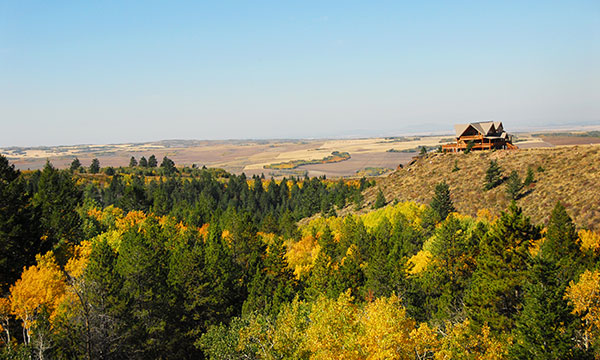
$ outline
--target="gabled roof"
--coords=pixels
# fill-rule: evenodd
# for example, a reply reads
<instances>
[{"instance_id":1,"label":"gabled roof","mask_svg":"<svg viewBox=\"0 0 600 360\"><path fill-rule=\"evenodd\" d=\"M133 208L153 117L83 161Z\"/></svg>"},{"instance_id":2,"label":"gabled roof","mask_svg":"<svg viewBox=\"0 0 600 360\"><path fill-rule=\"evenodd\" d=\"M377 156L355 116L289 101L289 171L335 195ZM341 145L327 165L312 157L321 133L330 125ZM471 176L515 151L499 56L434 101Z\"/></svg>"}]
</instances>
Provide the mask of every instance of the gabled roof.
<instances>
[{"instance_id":1,"label":"gabled roof","mask_svg":"<svg viewBox=\"0 0 600 360\"><path fill-rule=\"evenodd\" d=\"M472 125L468 124L456 124L458 125L454 125L457 137L459 137Z\"/></svg>"},{"instance_id":2,"label":"gabled roof","mask_svg":"<svg viewBox=\"0 0 600 360\"><path fill-rule=\"evenodd\" d=\"M455 129L457 137L462 136L468 129L472 127L474 129L482 135L488 135L495 134L503 131L502 123L500 122L486 121L488 122L478 122L467 124L461 124L455 125Z\"/></svg>"}]
</instances>

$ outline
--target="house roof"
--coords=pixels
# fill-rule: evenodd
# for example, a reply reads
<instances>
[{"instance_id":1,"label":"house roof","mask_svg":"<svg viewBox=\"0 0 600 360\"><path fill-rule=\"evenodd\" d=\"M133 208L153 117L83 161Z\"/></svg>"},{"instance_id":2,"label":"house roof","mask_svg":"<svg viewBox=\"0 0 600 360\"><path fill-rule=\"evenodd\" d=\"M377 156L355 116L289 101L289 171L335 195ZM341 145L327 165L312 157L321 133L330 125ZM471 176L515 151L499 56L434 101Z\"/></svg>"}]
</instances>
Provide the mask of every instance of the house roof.
<instances>
[{"instance_id":1,"label":"house roof","mask_svg":"<svg viewBox=\"0 0 600 360\"><path fill-rule=\"evenodd\" d=\"M486 121L488 122L478 122L466 124L458 124L454 126L456 132L457 138L463 135L467 129L471 128L471 127L481 134L484 135L490 135L495 134L503 131L503 127L501 122Z\"/></svg>"}]
</instances>

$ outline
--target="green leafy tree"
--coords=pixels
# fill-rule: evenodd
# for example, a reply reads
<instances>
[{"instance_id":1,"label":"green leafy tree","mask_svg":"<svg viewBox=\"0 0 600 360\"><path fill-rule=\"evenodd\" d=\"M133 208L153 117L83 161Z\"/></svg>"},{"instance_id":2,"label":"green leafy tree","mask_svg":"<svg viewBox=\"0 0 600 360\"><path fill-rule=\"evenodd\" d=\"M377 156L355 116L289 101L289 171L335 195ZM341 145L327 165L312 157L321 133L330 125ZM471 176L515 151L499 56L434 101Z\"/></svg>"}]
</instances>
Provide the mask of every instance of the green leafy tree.
<instances>
[{"instance_id":1,"label":"green leafy tree","mask_svg":"<svg viewBox=\"0 0 600 360\"><path fill-rule=\"evenodd\" d=\"M148 159L148 167L150 168L154 168L158 165L156 157L153 153Z\"/></svg>"},{"instance_id":2,"label":"green leafy tree","mask_svg":"<svg viewBox=\"0 0 600 360\"><path fill-rule=\"evenodd\" d=\"M449 187L445 182L441 182L436 185L434 192L434 196L431 201L430 206L438 217L439 221L443 220L452 212L456 211L456 210L451 199Z\"/></svg>"},{"instance_id":3,"label":"green leafy tree","mask_svg":"<svg viewBox=\"0 0 600 360\"><path fill-rule=\"evenodd\" d=\"M420 151L420 155L423 156L427 154L427 152L428 152L426 147L425 146L421 146Z\"/></svg>"},{"instance_id":4,"label":"green leafy tree","mask_svg":"<svg viewBox=\"0 0 600 360\"><path fill-rule=\"evenodd\" d=\"M76 156L71 163L70 168L71 171L76 171L80 169L82 165L80 161Z\"/></svg>"},{"instance_id":5,"label":"green leafy tree","mask_svg":"<svg viewBox=\"0 0 600 360\"><path fill-rule=\"evenodd\" d=\"M90 173L95 174L97 174L100 170L100 163L98 159L96 158L94 158L91 163L89 169Z\"/></svg>"},{"instance_id":6,"label":"green leafy tree","mask_svg":"<svg viewBox=\"0 0 600 360\"><path fill-rule=\"evenodd\" d=\"M489 190L501 184L502 180L501 173L502 171L496 160L490 160L489 166L486 172L484 187L485 190Z\"/></svg>"},{"instance_id":7,"label":"green leafy tree","mask_svg":"<svg viewBox=\"0 0 600 360\"><path fill-rule=\"evenodd\" d=\"M517 200L519 197L522 187L523 189L523 184L522 184L518 174L516 171L512 171L509 177L508 178L506 186L506 190L508 197L512 200Z\"/></svg>"},{"instance_id":8,"label":"green leafy tree","mask_svg":"<svg viewBox=\"0 0 600 360\"><path fill-rule=\"evenodd\" d=\"M130 158L129 167L137 167L138 165L138 163L135 157L133 156Z\"/></svg>"},{"instance_id":9,"label":"green leafy tree","mask_svg":"<svg viewBox=\"0 0 600 360\"><path fill-rule=\"evenodd\" d=\"M386 204L386 199L381 189L379 189L375 202L373 206L374 209L378 209L384 207Z\"/></svg>"}]
</instances>

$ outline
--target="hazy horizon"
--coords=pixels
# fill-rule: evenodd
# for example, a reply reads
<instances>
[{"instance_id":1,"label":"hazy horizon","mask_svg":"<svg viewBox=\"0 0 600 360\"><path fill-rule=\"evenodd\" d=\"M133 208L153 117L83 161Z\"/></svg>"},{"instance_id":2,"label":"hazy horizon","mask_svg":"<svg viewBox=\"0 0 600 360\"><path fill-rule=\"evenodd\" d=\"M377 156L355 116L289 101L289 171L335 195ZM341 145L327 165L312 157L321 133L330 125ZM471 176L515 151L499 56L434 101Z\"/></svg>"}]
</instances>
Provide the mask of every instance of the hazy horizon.
<instances>
[{"instance_id":1,"label":"hazy horizon","mask_svg":"<svg viewBox=\"0 0 600 360\"><path fill-rule=\"evenodd\" d=\"M0 147L130 143L175 139L195 139L199 140L316 138L358 136L388 136L423 133L452 133L454 123L494 120L503 122L509 132L528 127L563 128L600 124L600 4L596 1L546 1L482 3L425 1L416 3L304 2L300 4L260 1L251 3L234 1L217 3L175 2L80 3L31 1L0 4Z\"/></svg>"}]
</instances>

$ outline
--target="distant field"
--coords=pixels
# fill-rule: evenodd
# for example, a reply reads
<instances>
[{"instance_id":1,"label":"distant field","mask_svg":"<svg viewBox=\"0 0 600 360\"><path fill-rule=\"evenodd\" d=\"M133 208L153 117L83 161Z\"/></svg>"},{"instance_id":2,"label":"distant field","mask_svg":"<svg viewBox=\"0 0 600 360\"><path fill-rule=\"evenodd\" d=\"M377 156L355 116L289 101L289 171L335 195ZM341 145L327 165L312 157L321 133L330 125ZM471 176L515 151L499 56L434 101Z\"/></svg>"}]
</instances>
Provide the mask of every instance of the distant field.
<instances>
[{"instance_id":1,"label":"distant field","mask_svg":"<svg viewBox=\"0 0 600 360\"><path fill-rule=\"evenodd\" d=\"M170 157L178 166L192 165L222 168L237 175L243 172L248 175L263 174L267 176L315 176L342 177L355 176L359 173L364 174L366 168L377 168L379 172L395 169L410 162L422 145L432 150L454 138L448 135L440 136L424 136L346 139L274 140L234 140L222 141L172 140L142 143L36 147L20 147L4 148L0 150L18 169L41 169L48 158L57 168L67 168L76 156L84 166L88 166L93 158L98 158L102 167L113 166L127 166L132 155L137 159L143 156L148 157L154 154L160 162L164 156ZM531 134L518 134L516 145L523 149L564 145L600 143L600 137L582 136L577 133L549 133ZM273 169L267 169L274 164L317 162L329 156L334 152L349 153L351 159L323 164L300 165L292 169L282 169L280 165Z\"/></svg>"},{"instance_id":2,"label":"distant field","mask_svg":"<svg viewBox=\"0 0 600 360\"><path fill-rule=\"evenodd\" d=\"M385 168L392 170L403 164L410 162L415 153L387 153L389 149L409 149L421 146L438 146L443 137L437 136L428 137L345 139L287 140L175 141L166 141L138 144L60 146L54 147L19 148L6 148L0 150L7 157L20 169L38 169L44 166L47 158L58 168L67 168L76 156L84 166L88 166L93 158L98 158L102 166L128 166L131 155L137 159L154 154L160 162L163 156L167 156L179 166L196 164L197 166L218 167L237 174L244 172L248 175L261 174L277 176L302 175L317 176L325 175L332 177L353 176L368 167ZM277 164L311 162L317 162L330 156L335 152L349 153L351 159L323 164L301 165L289 170L277 165L275 169L264 168Z\"/></svg>"},{"instance_id":3,"label":"distant field","mask_svg":"<svg viewBox=\"0 0 600 360\"><path fill-rule=\"evenodd\" d=\"M564 136L542 136L541 138L546 142L556 146L565 145L581 145L600 144L600 137L586 137Z\"/></svg>"}]
</instances>

